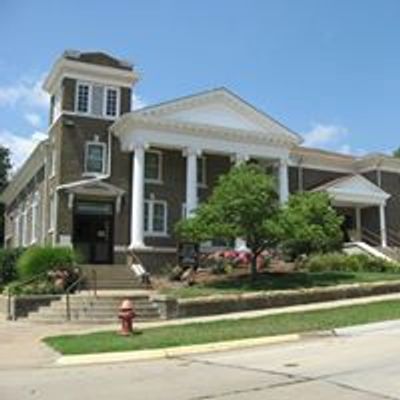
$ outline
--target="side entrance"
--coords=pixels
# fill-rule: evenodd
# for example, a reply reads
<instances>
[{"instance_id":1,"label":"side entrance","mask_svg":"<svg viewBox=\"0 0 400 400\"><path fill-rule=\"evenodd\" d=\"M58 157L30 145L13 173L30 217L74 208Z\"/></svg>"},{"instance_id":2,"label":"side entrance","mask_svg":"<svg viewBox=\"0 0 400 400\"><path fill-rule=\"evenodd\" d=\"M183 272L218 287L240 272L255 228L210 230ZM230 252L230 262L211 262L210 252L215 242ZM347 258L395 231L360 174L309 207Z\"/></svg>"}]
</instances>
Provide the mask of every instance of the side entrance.
<instances>
[{"instance_id":1,"label":"side entrance","mask_svg":"<svg viewBox=\"0 0 400 400\"><path fill-rule=\"evenodd\" d=\"M80 254L83 259L81 263L90 264L113 264L114 224L114 206L113 202L83 201L76 201L74 206L73 221L73 243L74 247Z\"/></svg>"}]
</instances>

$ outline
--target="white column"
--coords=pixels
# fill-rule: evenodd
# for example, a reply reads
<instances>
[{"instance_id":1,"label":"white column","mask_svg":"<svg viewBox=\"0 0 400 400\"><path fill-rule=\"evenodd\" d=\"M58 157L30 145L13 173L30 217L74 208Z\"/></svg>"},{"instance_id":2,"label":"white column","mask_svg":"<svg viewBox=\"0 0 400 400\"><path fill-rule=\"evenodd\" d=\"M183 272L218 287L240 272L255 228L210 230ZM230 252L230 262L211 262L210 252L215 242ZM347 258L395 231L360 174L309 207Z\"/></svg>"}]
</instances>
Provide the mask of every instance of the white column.
<instances>
[{"instance_id":1,"label":"white column","mask_svg":"<svg viewBox=\"0 0 400 400\"><path fill-rule=\"evenodd\" d=\"M189 148L185 149L183 153L186 158L186 217L188 218L192 216L197 208L198 204L197 181L197 158L200 154L199 150Z\"/></svg>"},{"instance_id":2,"label":"white column","mask_svg":"<svg viewBox=\"0 0 400 400\"><path fill-rule=\"evenodd\" d=\"M143 144L139 144L134 147L133 160L132 186L131 211L131 242L129 248L131 249L144 247L144 239L143 241L144 233L144 173L145 163L145 150Z\"/></svg>"},{"instance_id":3,"label":"white column","mask_svg":"<svg viewBox=\"0 0 400 400\"><path fill-rule=\"evenodd\" d=\"M381 246L383 247L387 247L387 238L386 223L385 208L385 204L381 204L379 207L380 219L380 224L381 242Z\"/></svg>"},{"instance_id":4,"label":"white column","mask_svg":"<svg viewBox=\"0 0 400 400\"><path fill-rule=\"evenodd\" d=\"M286 203L288 199L289 195L288 172L288 167L287 160L285 159L281 159L279 165L279 194L280 202L282 203Z\"/></svg>"},{"instance_id":5,"label":"white column","mask_svg":"<svg viewBox=\"0 0 400 400\"><path fill-rule=\"evenodd\" d=\"M360 241L362 240L362 235L361 218L361 209L360 207L356 207L355 209L356 217L356 232L357 240Z\"/></svg>"}]
</instances>

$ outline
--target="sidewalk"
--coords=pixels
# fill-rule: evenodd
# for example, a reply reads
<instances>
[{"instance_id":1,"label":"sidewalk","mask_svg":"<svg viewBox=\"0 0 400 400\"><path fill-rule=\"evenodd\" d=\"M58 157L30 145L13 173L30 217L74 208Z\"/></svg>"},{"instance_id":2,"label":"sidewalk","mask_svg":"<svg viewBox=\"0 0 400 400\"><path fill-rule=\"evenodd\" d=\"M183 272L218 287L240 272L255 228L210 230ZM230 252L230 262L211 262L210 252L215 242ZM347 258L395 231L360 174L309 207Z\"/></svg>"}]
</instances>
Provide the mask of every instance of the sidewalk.
<instances>
[{"instance_id":1,"label":"sidewalk","mask_svg":"<svg viewBox=\"0 0 400 400\"><path fill-rule=\"evenodd\" d=\"M55 324L35 324L31 322L23 321L9 322L11 321L0 320L0 368L17 368L33 366L44 366L54 364L59 355L41 342L42 337L66 334L82 334L98 331L119 330L118 322L110 325L80 325L75 323ZM400 300L400 293L367 297L356 299L349 299L278 308L233 313L218 315L188 318L184 319L139 323L134 326L138 329L145 329L154 327L180 325L192 323L251 318L287 313L291 313L334 308L390 300Z\"/></svg>"}]
</instances>

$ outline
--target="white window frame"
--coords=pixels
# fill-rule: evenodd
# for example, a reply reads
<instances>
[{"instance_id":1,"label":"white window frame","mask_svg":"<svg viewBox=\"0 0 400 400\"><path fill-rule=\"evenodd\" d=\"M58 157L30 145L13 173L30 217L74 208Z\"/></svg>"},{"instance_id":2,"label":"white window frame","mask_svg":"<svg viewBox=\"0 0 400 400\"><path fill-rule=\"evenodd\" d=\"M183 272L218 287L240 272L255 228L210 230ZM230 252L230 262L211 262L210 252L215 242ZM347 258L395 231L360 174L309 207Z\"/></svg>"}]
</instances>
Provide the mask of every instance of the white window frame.
<instances>
[{"instance_id":1,"label":"white window frame","mask_svg":"<svg viewBox=\"0 0 400 400\"><path fill-rule=\"evenodd\" d=\"M20 245L20 237L19 233L20 223L20 214L18 209L15 215L14 226L14 234L15 236L14 241L15 247L19 247Z\"/></svg>"},{"instance_id":2,"label":"white window frame","mask_svg":"<svg viewBox=\"0 0 400 400\"><path fill-rule=\"evenodd\" d=\"M28 223L28 210L26 206L25 206L22 213L22 246L25 247L28 245L28 229L27 231Z\"/></svg>"},{"instance_id":3,"label":"white window frame","mask_svg":"<svg viewBox=\"0 0 400 400\"><path fill-rule=\"evenodd\" d=\"M156 179L152 178L146 178L146 159L145 162L145 171L144 169L145 182L148 183L162 184L163 182L163 155L162 151L158 150L152 150L154 149L145 151L145 158L147 154L156 154L158 157L159 162L158 167L158 176Z\"/></svg>"},{"instance_id":4,"label":"white window frame","mask_svg":"<svg viewBox=\"0 0 400 400\"><path fill-rule=\"evenodd\" d=\"M51 164L50 168L51 168L50 174L50 178L53 178L56 174L56 169L57 153L54 142L51 149Z\"/></svg>"},{"instance_id":5,"label":"white window frame","mask_svg":"<svg viewBox=\"0 0 400 400\"><path fill-rule=\"evenodd\" d=\"M203 155L198 157L197 160L201 160L201 181L197 181L197 182L197 186L200 187L204 188L207 187L207 160L206 156ZM196 175L196 180L197 180L197 176Z\"/></svg>"},{"instance_id":6,"label":"white window frame","mask_svg":"<svg viewBox=\"0 0 400 400\"><path fill-rule=\"evenodd\" d=\"M168 236L168 203L164 200L146 199L145 202L148 208L148 229L144 231L144 236L159 237L164 237ZM158 231L154 231L153 227L154 207L157 204L162 204L164 207L164 229L162 232ZM145 213L142 218L145 219Z\"/></svg>"},{"instance_id":7,"label":"white window frame","mask_svg":"<svg viewBox=\"0 0 400 400\"><path fill-rule=\"evenodd\" d=\"M31 207L32 218L31 219L31 244L35 244L36 243L38 239L36 230L36 226L39 222L38 218L39 212L38 214L40 204L39 203L39 193L35 192L33 196Z\"/></svg>"},{"instance_id":8,"label":"white window frame","mask_svg":"<svg viewBox=\"0 0 400 400\"><path fill-rule=\"evenodd\" d=\"M105 175L107 170L107 144L103 142L97 141L86 141L85 146L84 167L84 171L83 175L86 176L98 176ZM100 172L88 171L87 168L87 163L89 155L89 150L90 146L94 146L92 145L102 147L103 154L102 167L102 171Z\"/></svg>"},{"instance_id":9,"label":"white window frame","mask_svg":"<svg viewBox=\"0 0 400 400\"><path fill-rule=\"evenodd\" d=\"M56 198L54 193L50 195L49 206L49 227L48 232L50 233L54 232L55 228L56 212L56 202L55 204Z\"/></svg>"},{"instance_id":10,"label":"white window frame","mask_svg":"<svg viewBox=\"0 0 400 400\"><path fill-rule=\"evenodd\" d=\"M104 90L103 97L104 95L103 102L103 115L105 118L114 119L118 118L120 114L120 89L119 87L109 86L104 86ZM107 112L107 105L108 91L112 90L116 91L116 114L114 115L108 115Z\"/></svg>"},{"instance_id":11,"label":"white window frame","mask_svg":"<svg viewBox=\"0 0 400 400\"><path fill-rule=\"evenodd\" d=\"M74 109L76 114L84 115L88 115L92 114L92 84L88 82L84 81L77 81L76 85L75 96L75 105ZM82 111L78 109L79 89L80 86L87 86L88 88L88 106L87 111Z\"/></svg>"}]
</instances>

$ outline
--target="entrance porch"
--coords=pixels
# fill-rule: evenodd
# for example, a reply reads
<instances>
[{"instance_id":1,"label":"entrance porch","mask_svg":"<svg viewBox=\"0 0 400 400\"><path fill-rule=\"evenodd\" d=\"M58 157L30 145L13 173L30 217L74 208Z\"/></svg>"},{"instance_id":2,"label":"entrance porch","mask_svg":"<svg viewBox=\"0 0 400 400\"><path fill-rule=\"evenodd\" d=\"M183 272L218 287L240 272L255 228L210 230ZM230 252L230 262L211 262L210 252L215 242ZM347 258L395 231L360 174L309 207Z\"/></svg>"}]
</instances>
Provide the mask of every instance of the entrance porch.
<instances>
[{"instance_id":1,"label":"entrance porch","mask_svg":"<svg viewBox=\"0 0 400 400\"><path fill-rule=\"evenodd\" d=\"M340 178L318 187L313 191L326 192L331 196L333 205L345 218L344 224L345 238L346 241L362 241L374 238L374 243L378 237L380 247L384 248L388 245L387 234L386 207L386 203L390 195L361 175L353 175ZM376 233L369 230L363 219L363 210L371 207L377 208L379 216L379 232Z\"/></svg>"}]
</instances>

